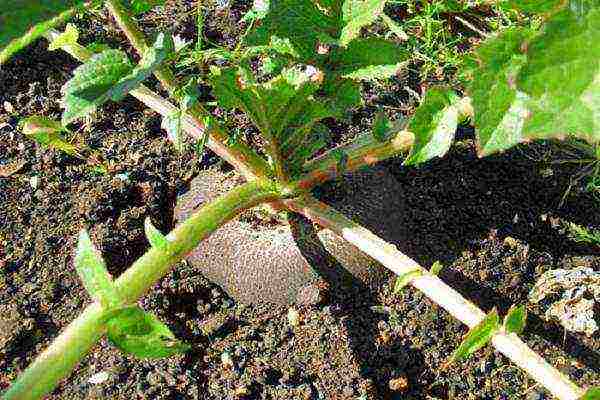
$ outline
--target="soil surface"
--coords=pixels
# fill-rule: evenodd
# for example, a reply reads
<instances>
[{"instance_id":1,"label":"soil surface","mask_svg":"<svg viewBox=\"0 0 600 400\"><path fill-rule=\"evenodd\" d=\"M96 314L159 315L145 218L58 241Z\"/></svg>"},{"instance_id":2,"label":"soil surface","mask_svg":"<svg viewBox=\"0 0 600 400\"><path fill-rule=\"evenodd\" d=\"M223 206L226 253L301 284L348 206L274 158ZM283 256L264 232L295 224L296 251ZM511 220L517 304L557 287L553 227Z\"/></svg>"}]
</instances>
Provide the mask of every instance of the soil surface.
<instances>
[{"instance_id":1,"label":"soil surface","mask_svg":"<svg viewBox=\"0 0 600 400\"><path fill-rule=\"evenodd\" d=\"M287 306L237 303L187 262L182 262L139 303L171 327L176 335L194 346L188 354L163 360L138 360L121 354L103 339L49 398L64 399L547 399L549 395L498 353L487 347L465 362L444 370L440 368L461 340L467 329L410 287L393 296L390 281L373 290L357 280L331 286L326 296L316 304L299 306L299 325L290 326ZM95 156L81 159L39 147L20 133L18 119L34 114L60 118L60 90L77 63L62 52L47 52L47 43L40 41L0 69L0 370L0 389L4 389L90 301L72 266L74 242L78 231L85 226L104 256L112 275L119 275L148 248L142 224L147 215L162 232L173 228L176 197L186 192L192 179L208 167L226 169L210 151L199 157L191 147L179 154L165 139L158 116L132 98L103 107L87 125L78 127L76 143L94 150ZM419 168L403 168L399 159L378 166L395 184L388 209L374 209L367 203L343 202L358 190L352 177L317 188L316 195L362 223L425 266L439 260L445 264L440 277L486 311L496 306L503 314L512 303L527 303L527 293L544 270L585 265L600 270L600 250L570 241L561 228L565 221L600 229L598 202L577 183L562 203L561 199L579 168L545 163L554 156L554 146L546 143L517 148L500 156L477 159L471 131L464 128L450 154ZM542 320L544 309L530 304L528 324L522 338L536 351L580 385L600 385L600 337L567 333L556 323ZM412 104L404 82L398 81L383 87L366 87L366 106L354 114L350 136L368 125L377 103L410 110ZM193 6L169 1L163 13L144 16L143 27L168 24L185 37L195 38ZM213 9L204 32L212 40L232 46L238 31L219 28L234 25L249 5L243 2L240 6ZM83 41L89 43L97 33L110 45L127 46L110 21L94 24L79 20ZM233 114L232 125L245 136L253 134L248 122ZM360 186L381 189L360 179Z\"/></svg>"}]
</instances>

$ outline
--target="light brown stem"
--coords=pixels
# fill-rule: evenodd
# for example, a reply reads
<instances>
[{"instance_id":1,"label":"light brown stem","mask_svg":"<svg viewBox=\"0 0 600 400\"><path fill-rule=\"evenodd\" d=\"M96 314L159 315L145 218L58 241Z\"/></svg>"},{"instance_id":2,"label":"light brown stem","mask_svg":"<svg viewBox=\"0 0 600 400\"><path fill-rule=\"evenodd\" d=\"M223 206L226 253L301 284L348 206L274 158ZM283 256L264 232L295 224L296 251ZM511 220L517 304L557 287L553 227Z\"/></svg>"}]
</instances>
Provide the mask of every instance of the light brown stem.
<instances>
[{"instance_id":1,"label":"light brown stem","mask_svg":"<svg viewBox=\"0 0 600 400\"><path fill-rule=\"evenodd\" d=\"M417 269L425 271L417 262L401 252L393 245L388 243L360 225L353 222L335 210L311 197L286 200L285 204L291 209L302 214L322 226L331 230L383 265L397 275L403 275ZM491 343L498 351L505 355L557 398L561 400L578 400L585 392L532 350L515 334L508 334L501 331L494 336ZM433 274L425 273L413 278L410 283L431 300L443 308L454 317L466 324L469 328L473 328L485 318L485 313Z\"/></svg>"}]
</instances>

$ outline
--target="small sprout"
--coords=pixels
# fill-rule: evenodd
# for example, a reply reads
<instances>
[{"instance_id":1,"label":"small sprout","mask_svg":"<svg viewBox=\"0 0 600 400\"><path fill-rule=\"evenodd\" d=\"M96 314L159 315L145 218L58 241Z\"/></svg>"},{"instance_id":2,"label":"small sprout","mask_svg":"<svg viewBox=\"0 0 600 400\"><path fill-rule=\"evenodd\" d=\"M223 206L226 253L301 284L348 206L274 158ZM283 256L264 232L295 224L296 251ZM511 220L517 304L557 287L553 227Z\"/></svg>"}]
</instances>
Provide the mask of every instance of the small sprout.
<instances>
[{"instance_id":1,"label":"small sprout","mask_svg":"<svg viewBox=\"0 0 600 400\"><path fill-rule=\"evenodd\" d=\"M162 117L161 128L164 129L167 133L168 140L173 143L177 151L183 151L182 128L182 115L181 110L178 109Z\"/></svg>"},{"instance_id":2,"label":"small sprout","mask_svg":"<svg viewBox=\"0 0 600 400\"><path fill-rule=\"evenodd\" d=\"M82 230L80 233L75 258L75 268L86 289L92 298L100 302L101 306L107 309L111 309L117 306L120 302L118 294L113 285L112 279L100 254L94 247L86 230Z\"/></svg>"},{"instance_id":3,"label":"small sprout","mask_svg":"<svg viewBox=\"0 0 600 400\"><path fill-rule=\"evenodd\" d=\"M395 392L402 392L407 391L409 386L407 377L403 376L401 376L390 380L388 384L390 390L394 391Z\"/></svg>"},{"instance_id":4,"label":"small sprout","mask_svg":"<svg viewBox=\"0 0 600 400\"><path fill-rule=\"evenodd\" d=\"M586 392L579 400L600 400L600 387L591 387L593 388L589 388Z\"/></svg>"},{"instance_id":5,"label":"small sprout","mask_svg":"<svg viewBox=\"0 0 600 400\"><path fill-rule=\"evenodd\" d=\"M486 345L492 338L499 328L499 316L495 307L480 323L471 329L463 340L461 344L453 354L448 362L448 364L465 359Z\"/></svg>"},{"instance_id":6,"label":"small sprout","mask_svg":"<svg viewBox=\"0 0 600 400\"><path fill-rule=\"evenodd\" d=\"M48 147L56 149L70 155L80 157L80 155L76 147L64 139L62 134L66 129L62 126L60 122L52 120L46 117L40 116L32 116L25 119L21 123L22 131L25 136L35 141L43 147Z\"/></svg>"},{"instance_id":7,"label":"small sprout","mask_svg":"<svg viewBox=\"0 0 600 400\"><path fill-rule=\"evenodd\" d=\"M76 26L70 23L66 27L64 32L60 33L48 46L48 50L53 51L58 50L66 46L76 45L79 38L79 32Z\"/></svg>"},{"instance_id":8,"label":"small sprout","mask_svg":"<svg viewBox=\"0 0 600 400\"><path fill-rule=\"evenodd\" d=\"M397 294L401 292L405 286L409 284L413 279L423 274L423 271L420 269L415 269L397 277L396 280L394 287L394 294Z\"/></svg>"},{"instance_id":9,"label":"small sprout","mask_svg":"<svg viewBox=\"0 0 600 400\"><path fill-rule=\"evenodd\" d=\"M231 369L234 367L234 363L231 355L230 352L226 351L224 351L221 355L221 362L222 366L226 369Z\"/></svg>"},{"instance_id":10,"label":"small sprout","mask_svg":"<svg viewBox=\"0 0 600 400\"><path fill-rule=\"evenodd\" d=\"M288 322L290 326L295 327L299 326L300 322L300 315L298 311L293 307L289 307L287 315Z\"/></svg>"},{"instance_id":11,"label":"small sprout","mask_svg":"<svg viewBox=\"0 0 600 400\"><path fill-rule=\"evenodd\" d=\"M433 275L438 276L444 267L444 265L439 261L435 261L433 265L432 265L430 269L430 273Z\"/></svg>"},{"instance_id":12,"label":"small sprout","mask_svg":"<svg viewBox=\"0 0 600 400\"><path fill-rule=\"evenodd\" d=\"M503 326L507 333L511 333L520 334L524 330L526 322L527 316L527 310L525 305L516 306L512 305L504 319Z\"/></svg>"},{"instance_id":13,"label":"small sprout","mask_svg":"<svg viewBox=\"0 0 600 400\"><path fill-rule=\"evenodd\" d=\"M168 251L169 247L169 242L167 238L155 227L153 225L149 217L145 219L144 227L146 236L149 242L152 247L162 251Z\"/></svg>"},{"instance_id":14,"label":"small sprout","mask_svg":"<svg viewBox=\"0 0 600 400\"><path fill-rule=\"evenodd\" d=\"M130 306L114 311L106 323L107 329L107 335L111 343L125 353L133 355L139 358L162 358L187 351L191 348L188 344L178 341L168 327L158 320L154 315L147 313L138 306Z\"/></svg>"}]
</instances>

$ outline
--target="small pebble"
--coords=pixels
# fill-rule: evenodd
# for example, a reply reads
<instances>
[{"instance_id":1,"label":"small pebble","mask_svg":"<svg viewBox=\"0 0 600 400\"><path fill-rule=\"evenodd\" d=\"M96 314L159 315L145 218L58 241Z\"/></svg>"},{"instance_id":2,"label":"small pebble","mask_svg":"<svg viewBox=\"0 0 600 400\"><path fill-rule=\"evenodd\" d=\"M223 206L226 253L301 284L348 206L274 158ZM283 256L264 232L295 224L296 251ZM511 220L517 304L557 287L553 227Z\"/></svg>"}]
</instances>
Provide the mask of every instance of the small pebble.
<instances>
[{"instance_id":1,"label":"small pebble","mask_svg":"<svg viewBox=\"0 0 600 400\"><path fill-rule=\"evenodd\" d=\"M230 353L227 351L226 351L221 354L221 362L223 366L223 367L228 369L233 368L234 364L233 360Z\"/></svg>"},{"instance_id":2,"label":"small pebble","mask_svg":"<svg viewBox=\"0 0 600 400\"><path fill-rule=\"evenodd\" d=\"M109 373L105 371L101 371L91 376L87 381L91 384L97 385L95 384L101 384L108 380L109 377Z\"/></svg>"},{"instance_id":3,"label":"small pebble","mask_svg":"<svg viewBox=\"0 0 600 400\"><path fill-rule=\"evenodd\" d=\"M290 326L296 327L299 326L300 322L300 315L298 311L294 308L293 307L289 308L287 316Z\"/></svg>"},{"instance_id":4,"label":"small pebble","mask_svg":"<svg viewBox=\"0 0 600 400\"><path fill-rule=\"evenodd\" d=\"M401 376L397 378L395 378L390 380L388 385L389 385L390 390L400 392L406 391L408 388L408 381L406 377L405 376Z\"/></svg>"}]
</instances>

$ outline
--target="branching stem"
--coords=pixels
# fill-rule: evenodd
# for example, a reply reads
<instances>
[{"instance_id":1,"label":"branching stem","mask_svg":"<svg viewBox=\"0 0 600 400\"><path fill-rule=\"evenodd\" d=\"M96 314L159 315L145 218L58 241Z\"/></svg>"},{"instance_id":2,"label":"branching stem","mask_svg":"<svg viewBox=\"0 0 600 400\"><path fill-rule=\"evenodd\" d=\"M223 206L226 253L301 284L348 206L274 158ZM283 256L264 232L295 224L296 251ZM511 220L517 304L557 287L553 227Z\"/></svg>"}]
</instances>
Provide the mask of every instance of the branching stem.
<instances>
[{"instance_id":1,"label":"branching stem","mask_svg":"<svg viewBox=\"0 0 600 400\"><path fill-rule=\"evenodd\" d=\"M215 230L241 212L263 202L277 200L280 196L279 186L269 181L254 181L243 184L203 207L166 236L170 243L170 249L168 253L157 248L151 248L115 281L116 288L126 303L135 303L148 289L169 272L171 268ZM45 351L41 353L29 367L24 371L3 396L3 400L21 400L38 399L53 390L61 379L65 378L105 332L103 321L104 312L98 303L93 303L58 336Z\"/></svg>"},{"instance_id":2,"label":"branching stem","mask_svg":"<svg viewBox=\"0 0 600 400\"><path fill-rule=\"evenodd\" d=\"M401 252L393 245L388 243L360 225L353 222L335 210L313 198L308 197L299 199L289 200L285 203L293 210L302 214L322 226L330 229L376 260L397 275L402 275L417 269L423 269L415 261ZM578 400L585 392L527 346L517 335L500 332L493 337L491 344L499 351L510 359L560 400ZM471 328L480 323L485 317L485 313L433 274L425 273L414 277L409 283L453 316Z\"/></svg>"}]
</instances>

